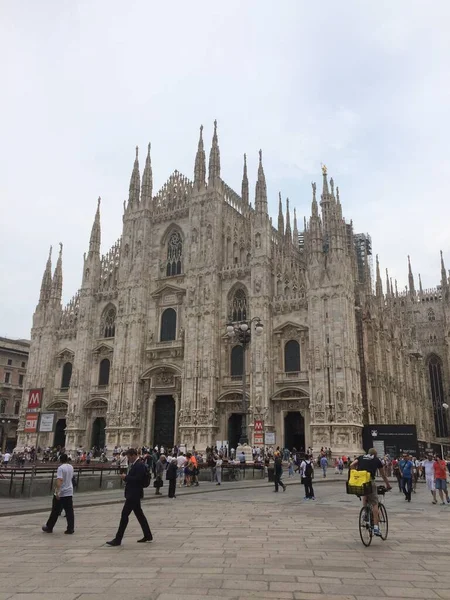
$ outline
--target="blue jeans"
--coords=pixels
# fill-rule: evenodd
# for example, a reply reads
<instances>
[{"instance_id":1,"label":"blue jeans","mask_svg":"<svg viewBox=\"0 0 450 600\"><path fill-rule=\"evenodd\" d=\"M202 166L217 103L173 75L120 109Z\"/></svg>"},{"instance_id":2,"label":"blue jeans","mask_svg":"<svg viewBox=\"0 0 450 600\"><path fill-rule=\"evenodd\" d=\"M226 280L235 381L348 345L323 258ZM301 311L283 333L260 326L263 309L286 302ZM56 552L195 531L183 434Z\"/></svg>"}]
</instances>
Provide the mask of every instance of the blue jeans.
<instances>
[{"instance_id":1,"label":"blue jeans","mask_svg":"<svg viewBox=\"0 0 450 600\"><path fill-rule=\"evenodd\" d=\"M405 495L405 498L409 501L411 500L412 482L412 478L404 477L402 479L402 490Z\"/></svg>"}]
</instances>

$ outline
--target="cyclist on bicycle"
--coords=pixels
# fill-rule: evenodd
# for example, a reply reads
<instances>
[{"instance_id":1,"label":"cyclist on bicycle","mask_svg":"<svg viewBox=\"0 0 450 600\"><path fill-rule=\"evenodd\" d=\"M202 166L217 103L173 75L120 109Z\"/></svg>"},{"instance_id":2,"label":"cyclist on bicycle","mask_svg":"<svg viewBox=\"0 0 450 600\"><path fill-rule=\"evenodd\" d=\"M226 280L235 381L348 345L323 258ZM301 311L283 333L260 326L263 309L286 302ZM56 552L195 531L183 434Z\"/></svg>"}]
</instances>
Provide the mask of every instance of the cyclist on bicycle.
<instances>
[{"instance_id":1,"label":"cyclist on bicycle","mask_svg":"<svg viewBox=\"0 0 450 600\"><path fill-rule=\"evenodd\" d=\"M370 494L363 496L363 502L365 507L368 504L372 506L374 525L373 535L380 536L379 523L379 515L378 502L377 487L375 481L376 472L378 470L386 486L387 491L391 489L391 486L386 475L384 466L381 460L377 456L377 449L371 448L368 453L368 454L360 456L350 464L350 469L354 468L360 471L366 471L370 473L371 477L372 490Z\"/></svg>"}]
</instances>

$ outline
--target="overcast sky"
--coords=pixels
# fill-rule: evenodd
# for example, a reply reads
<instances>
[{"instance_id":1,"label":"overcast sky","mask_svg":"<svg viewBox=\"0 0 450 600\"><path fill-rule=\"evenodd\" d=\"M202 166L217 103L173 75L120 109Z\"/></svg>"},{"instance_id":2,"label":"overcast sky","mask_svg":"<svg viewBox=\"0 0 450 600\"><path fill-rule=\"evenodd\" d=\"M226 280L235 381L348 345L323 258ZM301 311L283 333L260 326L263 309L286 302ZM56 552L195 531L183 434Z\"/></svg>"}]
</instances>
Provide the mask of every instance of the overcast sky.
<instances>
[{"instance_id":1,"label":"overcast sky","mask_svg":"<svg viewBox=\"0 0 450 600\"><path fill-rule=\"evenodd\" d=\"M254 191L258 152L262 147L271 214L276 218L278 190L296 207L300 221L310 214L311 181L316 179L321 190L320 164L324 162L340 189L345 218L353 220L356 232L369 232L383 269L387 266L402 290L407 280L407 254L411 255L414 274L421 273L424 287L437 285L440 275L439 249L443 250L450 269L449 221L450 127L450 4L449 0L368 2L232 0L152 2L148 0L24 0L20 2L0 0L0 51L2 58L0 177L1 232L0 237L0 335L28 338L49 245L64 242L64 303L70 299L80 286L83 254L87 248L98 195L102 197L102 252L106 252L121 233L122 204L127 195L136 144L141 147L141 169L147 144L151 140L155 193L176 168L192 179L199 124L205 124L205 143L209 151L213 119L218 118L223 179L239 192L244 151L248 155L251 184Z\"/></svg>"}]
</instances>

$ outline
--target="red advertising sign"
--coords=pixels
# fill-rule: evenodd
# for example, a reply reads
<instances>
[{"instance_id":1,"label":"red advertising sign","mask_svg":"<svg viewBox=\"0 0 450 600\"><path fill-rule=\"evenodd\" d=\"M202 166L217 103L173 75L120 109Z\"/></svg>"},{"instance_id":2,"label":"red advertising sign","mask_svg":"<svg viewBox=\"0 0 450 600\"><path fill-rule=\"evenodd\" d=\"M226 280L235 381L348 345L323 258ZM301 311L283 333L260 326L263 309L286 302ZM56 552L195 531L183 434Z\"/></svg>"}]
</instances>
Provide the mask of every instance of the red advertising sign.
<instances>
[{"instance_id":1,"label":"red advertising sign","mask_svg":"<svg viewBox=\"0 0 450 600\"><path fill-rule=\"evenodd\" d=\"M263 421L261 420L255 420L254 423L254 430L255 434L258 433L262 433L263 431Z\"/></svg>"},{"instance_id":2,"label":"red advertising sign","mask_svg":"<svg viewBox=\"0 0 450 600\"><path fill-rule=\"evenodd\" d=\"M42 400L43 390L41 389L33 389L29 391L29 396L27 410L31 412L39 410L42 404Z\"/></svg>"},{"instance_id":3,"label":"red advertising sign","mask_svg":"<svg viewBox=\"0 0 450 600\"><path fill-rule=\"evenodd\" d=\"M263 445L264 438L262 433L255 433L254 436L254 445Z\"/></svg>"},{"instance_id":4,"label":"red advertising sign","mask_svg":"<svg viewBox=\"0 0 450 600\"><path fill-rule=\"evenodd\" d=\"M24 428L24 432L27 433L36 433L37 431L37 427L39 414L36 412L26 413L26 419Z\"/></svg>"}]
</instances>

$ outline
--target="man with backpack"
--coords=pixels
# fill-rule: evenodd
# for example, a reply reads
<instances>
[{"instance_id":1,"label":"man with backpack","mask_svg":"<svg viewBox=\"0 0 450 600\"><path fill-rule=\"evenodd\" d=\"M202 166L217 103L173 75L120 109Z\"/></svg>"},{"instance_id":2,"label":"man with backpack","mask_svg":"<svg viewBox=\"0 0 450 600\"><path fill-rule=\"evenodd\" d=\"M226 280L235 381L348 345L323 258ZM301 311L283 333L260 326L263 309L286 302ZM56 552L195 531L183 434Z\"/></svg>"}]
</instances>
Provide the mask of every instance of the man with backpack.
<instances>
[{"instance_id":1,"label":"man with backpack","mask_svg":"<svg viewBox=\"0 0 450 600\"><path fill-rule=\"evenodd\" d=\"M314 475L314 470L312 462L312 456L306 455L305 459L301 462L300 469L301 481L304 485L305 489L305 500L315 500L314 492L312 484L312 480Z\"/></svg>"},{"instance_id":2,"label":"man with backpack","mask_svg":"<svg viewBox=\"0 0 450 600\"><path fill-rule=\"evenodd\" d=\"M137 541L143 543L152 541L153 537L147 520L142 510L141 503L143 496L143 489L149 485L150 481L150 473L147 467L143 462L139 460L137 452L134 448L130 448L127 452L129 469L127 474L121 474L120 476L125 483L125 503L122 512L119 527L114 539L105 543L110 546L120 546L127 526L129 521L129 516L133 511L143 531L143 538Z\"/></svg>"}]
</instances>

